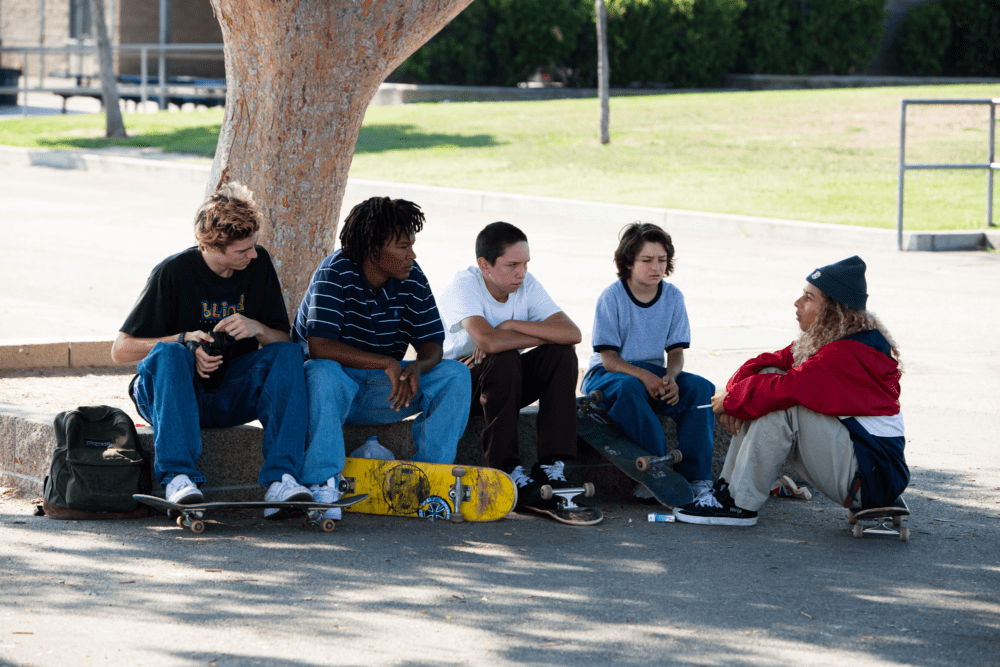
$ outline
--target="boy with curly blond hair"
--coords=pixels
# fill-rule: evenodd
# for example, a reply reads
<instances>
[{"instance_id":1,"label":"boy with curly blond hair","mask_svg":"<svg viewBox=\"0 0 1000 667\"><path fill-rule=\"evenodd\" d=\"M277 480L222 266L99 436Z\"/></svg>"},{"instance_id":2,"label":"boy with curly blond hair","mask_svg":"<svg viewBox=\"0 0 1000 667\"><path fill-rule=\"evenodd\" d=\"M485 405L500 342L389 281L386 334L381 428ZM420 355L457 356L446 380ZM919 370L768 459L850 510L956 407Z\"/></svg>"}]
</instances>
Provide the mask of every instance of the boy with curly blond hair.
<instances>
[{"instance_id":1,"label":"boy with curly blond hair","mask_svg":"<svg viewBox=\"0 0 1000 667\"><path fill-rule=\"evenodd\" d=\"M263 448L264 464L258 477L269 501L313 500L310 491L297 482L304 457L308 412L301 350L289 340L290 327L278 277L266 249L256 244L261 218L250 190L238 183L228 183L207 198L195 215L194 230L197 245L165 259L153 269L145 288L122 327L111 351L115 363L140 363L128 390L138 412L154 428L154 475L165 488L167 500L188 505L204 501L199 487L206 479L196 466L201 453L200 428L237 426L258 419L264 428ZM225 343L222 353L206 351L204 343ZM265 517L276 518L281 512L267 508Z\"/></svg>"}]
</instances>

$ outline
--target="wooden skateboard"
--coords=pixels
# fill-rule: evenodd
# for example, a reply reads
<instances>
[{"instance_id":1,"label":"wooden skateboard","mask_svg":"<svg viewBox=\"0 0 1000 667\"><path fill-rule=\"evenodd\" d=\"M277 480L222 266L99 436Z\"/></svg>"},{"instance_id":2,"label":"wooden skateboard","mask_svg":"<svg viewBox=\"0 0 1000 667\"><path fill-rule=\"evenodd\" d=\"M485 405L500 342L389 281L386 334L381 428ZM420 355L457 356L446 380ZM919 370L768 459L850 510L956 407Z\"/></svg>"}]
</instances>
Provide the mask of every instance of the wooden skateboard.
<instances>
[{"instance_id":1,"label":"wooden skateboard","mask_svg":"<svg viewBox=\"0 0 1000 667\"><path fill-rule=\"evenodd\" d=\"M904 499L901 495L892 506L879 508L872 508L854 512L850 510L848 520L853 527L853 536L860 539L866 534L891 535L898 536L900 541L909 541L909 527L901 525L904 517L909 516L910 512Z\"/></svg>"},{"instance_id":2,"label":"wooden skateboard","mask_svg":"<svg viewBox=\"0 0 1000 667\"><path fill-rule=\"evenodd\" d=\"M229 509L265 509L278 508L279 512L267 518L277 520L300 514L304 515L304 524L318 527L325 532L333 531L336 523L331 519L322 519L323 515L327 509L340 507L345 508L365 500L367 496L357 496L345 497L334 503L321 503L313 501L285 501L214 502L191 504L174 503L158 497L134 493L133 497L139 502L164 512L170 517L176 516L177 525L182 528L186 528L197 534L202 533L206 527L202 519L206 512Z\"/></svg>"},{"instance_id":3,"label":"wooden skateboard","mask_svg":"<svg viewBox=\"0 0 1000 667\"><path fill-rule=\"evenodd\" d=\"M509 476L501 471L485 467L346 457L341 490L345 492L366 494L368 499L346 509L350 511L372 514L448 520L485 522L499 520L512 511L517 501L517 489Z\"/></svg>"},{"instance_id":4,"label":"wooden skateboard","mask_svg":"<svg viewBox=\"0 0 1000 667\"><path fill-rule=\"evenodd\" d=\"M632 480L644 487L662 504L669 507L679 507L693 502L694 498L689 483L672 469L672 465L682 460L682 453L676 449L661 457L652 455L618 430L606 412L600 406L604 395L599 391L592 391L589 396L578 398L577 426L578 437L597 451Z\"/></svg>"},{"instance_id":5,"label":"wooden skateboard","mask_svg":"<svg viewBox=\"0 0 1000 667\"><path fill-rule=\"evenodd\" d=\"M559 522L570 525L593 525L599 523L603 520L603 513L599 508L579 506L574 503L571 498L565 498L566 504L557 504L552 507L541 505L522 505L522 508L540 514L545 515Z\"/></svg>"}]
</instances>

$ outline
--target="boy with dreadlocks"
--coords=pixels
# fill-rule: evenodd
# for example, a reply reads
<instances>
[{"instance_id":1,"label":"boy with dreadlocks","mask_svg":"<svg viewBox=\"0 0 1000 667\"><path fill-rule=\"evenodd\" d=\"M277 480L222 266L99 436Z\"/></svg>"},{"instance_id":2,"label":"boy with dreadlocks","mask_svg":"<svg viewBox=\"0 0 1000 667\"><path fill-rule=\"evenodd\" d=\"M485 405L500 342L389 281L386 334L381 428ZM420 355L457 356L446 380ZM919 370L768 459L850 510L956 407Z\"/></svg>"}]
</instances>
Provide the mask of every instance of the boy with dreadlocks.
<instances>
[{"instance_id":1,"label":"boy with dreadlocks","mask_svg":"<svg viewBox=\"0 0 1000 667\"><path fill-rule=\"evenodd\" d=\"M722 426L734 434L715 492L673 512L681 522L715 525L753 525L783 462L788 458L802 476L832 500L854 510L890 506L902 493L910 479L903 452L905 441L899 402L900 382L899 349L877 315L867 310L866 264L857 255L813 271L795 307L801 334L797 341L782 350L761 355L745 363L711 401Z\"/></svg>"},{"instance_id":2,"label":"boy with dreadlocks","mask_svg":"<svg viewBox=\"0 0 1000 667\"><path fill-rule=\"evenodd\" d=\"M468 370L462 363L442 360L443 327L428 281L415 261L414 242L426 219L418 206L408 200L384 198L371 198L354 207L345 220L340 236L341 249L326 258L315 272L295 318L293 340L301 345L307 359L305 366L309 408L308 442L303 477L318 501L331 502L339 498L338 481L345 462L342 424L388 424L420 412L413 425L413 438L418 451L413 460L436 463L453 463L458 443L466 425L471 387ZM417 352L416 361L402 361L410 344ZM328 510L328 518L338 519L340 510Z\"/></svg>"},{"instance_id":3,"label":"boy with dreadlocks","mask_svg":"<svg viewBox=\"0 0 1000 667\"><path fill-rule=\"evenodd\" d=\"M258 419L264 427L263 446L264 464L258 476L268 501L312 501L311 493L297 482L304 455L307 411L301 350L290 341L288 317L277 274L266 250L255 244L261 220L251 191L237 183L228 183L207 199L195 214L195 237L199 245L169 257L154 268L143 291L112 347L112 359L117 363L140 363L128 391L139 413L154 428L154 473L170 501L185 504L202 502L203 496L198 487L206 479L195 467L201 453L200 428L237 426ZM206 352L202 342L223 344L224 354ZM267 508L264 516L277 518L281 511Z\"/></svg>"}]
</instances>

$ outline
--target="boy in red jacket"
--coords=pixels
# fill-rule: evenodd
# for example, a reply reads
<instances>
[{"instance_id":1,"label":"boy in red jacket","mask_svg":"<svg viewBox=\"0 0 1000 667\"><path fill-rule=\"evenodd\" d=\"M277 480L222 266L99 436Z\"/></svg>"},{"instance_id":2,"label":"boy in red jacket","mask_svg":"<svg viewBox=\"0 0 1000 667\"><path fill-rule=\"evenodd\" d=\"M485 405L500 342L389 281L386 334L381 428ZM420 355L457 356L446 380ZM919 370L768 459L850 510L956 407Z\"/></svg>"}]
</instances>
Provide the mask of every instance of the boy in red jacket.
<instances>
[{"instance_id":1,"label":"boy in red jacket","mask_svg":"<svg viewBox=\"0 0 1000 667\"><path fill-rule=\"evenodd\" d=\"M855 256L813 271L795 307L801 334L797 341L779 352L763 354L745 363L730 379L725 390L712 398L713 409L723 426L734 435L715 492L673 512L679 522L713 525L753 525L783 462L788 459L805 480L834 501L854 509L888 506L903 492L910 478L903 454L905 441L899 403L901 373L897 346L880 320L865 308L867 299L864 261Z\"/></svg>"}]
</instances>

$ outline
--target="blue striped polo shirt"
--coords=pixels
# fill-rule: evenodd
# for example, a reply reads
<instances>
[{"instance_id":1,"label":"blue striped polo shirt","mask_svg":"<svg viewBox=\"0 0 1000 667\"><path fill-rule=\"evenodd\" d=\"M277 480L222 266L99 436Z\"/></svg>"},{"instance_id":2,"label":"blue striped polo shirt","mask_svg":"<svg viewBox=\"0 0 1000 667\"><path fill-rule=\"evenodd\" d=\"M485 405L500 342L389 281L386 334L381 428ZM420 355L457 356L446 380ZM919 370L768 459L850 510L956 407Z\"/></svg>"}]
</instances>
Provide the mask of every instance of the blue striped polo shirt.
<instances>
[{"instance_id":1,"label":"blue striped polo shirt","mask_svg":"<svg viewBox=\"0 0 1000 667\"><path fill-rule=\"evenodd\" d=\"M410 343L417 349L427 342L444 343L444 331L437 307L427 279L415 261L408 278L402 282L392 277L376 293L356 265L338 250L323 261L314 273L307 291L298 309L292 333L292 340L302 346L305 356L309 359L308 336L338 340L359 350L385 355L402 361Z\"/></svg>"}]
</instances>

